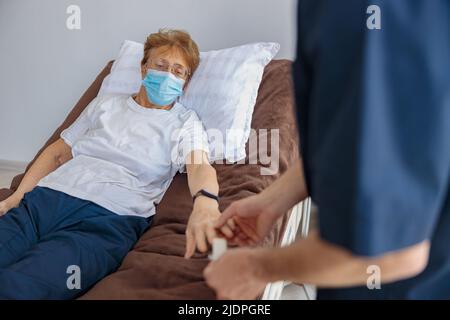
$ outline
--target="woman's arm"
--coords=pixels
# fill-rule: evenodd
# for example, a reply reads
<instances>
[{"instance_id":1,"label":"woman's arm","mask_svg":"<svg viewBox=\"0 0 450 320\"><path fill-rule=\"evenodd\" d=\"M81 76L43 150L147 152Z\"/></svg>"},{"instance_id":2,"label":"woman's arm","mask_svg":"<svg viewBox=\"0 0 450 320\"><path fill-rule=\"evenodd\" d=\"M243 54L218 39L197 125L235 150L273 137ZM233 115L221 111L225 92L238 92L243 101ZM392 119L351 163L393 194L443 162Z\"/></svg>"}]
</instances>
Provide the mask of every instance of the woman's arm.
<instances>
[{"instance_id":1,"label":"woman's arm","mask_svg":"<svg viewBox=\"0 0 450 320\"><path fill-rule=\"evenodd\" d=\"M48 146L39 156L26 173L23 178L16 191L9 197L0 203L0 216L12 208L18 206L25 193L31 191L41 179L72 158L71 147L67 145L61 138Z\"/></svg>"},{"instance_id":2,"label":"woman's arm","mask_svg":"<svg viewBox=\"0 0 450 320\"><path fill-rule=\"evenodd\" d=\"M189 258L194 254L196 247L202 252L208 251L208 241L211 245L213 240L217 235L213 225L220 216L219 206L216 200L203 196L198 196L194 203L192 212L189 219L186 231L187 242L186 243L186 252L185 257ZM196 194L201 188L213 194L218 195L219 189L216 172L214 168L208 162L207 154L202 150L195 150L188 154L186 164L186 169L188 176L188 182L190 191L192 196ZM227 236L232 236L232 232L227 224L220 231Z\"/></svg>"},{"instance_id":3,"label":"woman's arm","mask_svg":"<svg viewBox=\"0 0 450 320\"><path fill-rule=\"evenodd\" d=\"M216 172L214 168L209 164L206 152L202 150L194 150L188 154L186 164L186 172L187 170L189 188L192 196L201 189L204 189L213 194L218 195L219 189ZM195 203L202 198L203 202L209 203L214 206L218 206L217 201L209 198L203 197L199 197L195 202Z\"/></svg>"}]
</instances>

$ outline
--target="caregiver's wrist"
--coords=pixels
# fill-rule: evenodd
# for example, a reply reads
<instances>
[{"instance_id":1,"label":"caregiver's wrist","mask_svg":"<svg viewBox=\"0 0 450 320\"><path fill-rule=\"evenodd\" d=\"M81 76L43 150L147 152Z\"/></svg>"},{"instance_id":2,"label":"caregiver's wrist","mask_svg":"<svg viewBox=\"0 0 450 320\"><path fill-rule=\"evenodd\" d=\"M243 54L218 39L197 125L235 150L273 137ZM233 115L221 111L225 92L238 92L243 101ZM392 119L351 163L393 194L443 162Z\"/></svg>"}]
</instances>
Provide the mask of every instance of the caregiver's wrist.
<instances>
[{"instance_id":1,"label":"caregiver's wrist","mask_svg":"<svg viewBox=\"0 0 450 320\"><path fill-rule=\"evenodd\" d=\"M276 273L274 272L276 269L275 262L274 257L275 259L274 253L276 253L273 248L259 248L253 250L252 257L257 268L255 272L258 279L264 282L274 282L280 280Z\"/></svg>"},{"instance_id":2,"label":"caregiver's wrist","mask_svg":"<svg viewBox=\"0 0 450 320\"><path fill-rule=\"evenodd\" d=\"M286 213L290 208L284 203L283 204L283 200L278 197L274 193L268 192L263 191L257 195L259 204L264 211L264 212L269 213L275 219L276 219L280 217Z\"/></svg>"}]
</instances>

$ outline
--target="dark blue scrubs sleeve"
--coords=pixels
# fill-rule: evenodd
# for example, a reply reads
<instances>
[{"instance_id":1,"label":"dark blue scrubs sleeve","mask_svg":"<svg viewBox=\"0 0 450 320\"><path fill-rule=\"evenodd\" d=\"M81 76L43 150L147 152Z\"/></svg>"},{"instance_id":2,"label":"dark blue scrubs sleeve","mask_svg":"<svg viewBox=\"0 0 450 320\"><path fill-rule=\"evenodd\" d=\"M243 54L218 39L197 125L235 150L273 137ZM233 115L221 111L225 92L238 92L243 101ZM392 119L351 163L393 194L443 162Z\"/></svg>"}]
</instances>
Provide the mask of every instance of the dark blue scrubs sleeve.
<instances>
[{"instance_id":1,"label":"dark blue scrubs sleeve","mask_svg":"<svg viewBox=\"0 0 450 320\"><path fill-rule=\"evenodd\" d=\"M294 76L302 152L308 188L313 199L319 206L319 225L321 236L326 240L344 247L359 255L374 256L413 245L430 238L444 204L448 190L450 168L450 0L393 0L385 1L345 0L299 0L297 59L294 65ZM381 10L381 30L369 30L366 25L368 5L378 5Z\"/></svg>"}]
</instances>

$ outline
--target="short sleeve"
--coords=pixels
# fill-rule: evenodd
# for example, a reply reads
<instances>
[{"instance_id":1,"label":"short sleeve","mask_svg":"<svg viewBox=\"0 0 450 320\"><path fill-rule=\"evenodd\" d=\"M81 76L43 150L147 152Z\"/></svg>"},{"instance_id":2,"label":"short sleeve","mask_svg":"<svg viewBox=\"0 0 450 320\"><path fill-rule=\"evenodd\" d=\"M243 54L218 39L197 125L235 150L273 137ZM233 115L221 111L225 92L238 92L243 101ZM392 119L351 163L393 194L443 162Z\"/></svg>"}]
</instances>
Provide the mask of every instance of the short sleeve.
<instances>
[{"instance_id":1,"label":"short sleeve","mask_svg":"<svg viewBox=\"0 0 450 320\"><path fill-rule=\"evenodd\" d=\"M92 126L94 118L94 113L99 102L99 97L95 97L86 107L72 124L61 132L60 136L68 145L72 147L74 143L88 131Z\"/></svg>"},{"instance_id":2,"label":"short sleeve","mask_svg":"<svg viewBox=\"0 0 450 320\"><path fill-rule=\"evenodd\" d=\"M197 115L194 111L190 110L187 119L179 132L177 160L178 170L181 174L182 173L186 172L186 158L191 151L198 150L202 150L206 152L209 160L209 152L210 152L207 133L202 123L199 119Z\"/></svg>"},{"instance_id":3,"label":"short sleeve","mask_svg":"<svg viewBox=\"0 0 450 320\"><path fill-rule=\"evenodd\" d=\"M354 2L344 10L340 2L299 1L299 34L297 60L294 67L294 77L302 153L309 192L318 206L319 231L323 239L346 248L359 256L375 256L411 246L431 238L444 205L450 170L450 145L449 52L448 16L450 9L450 1L413 1L407 0ZM366 26L368 4L377 4L381 11L381 30L370 30Z\"/></svg>"}]
</instances>

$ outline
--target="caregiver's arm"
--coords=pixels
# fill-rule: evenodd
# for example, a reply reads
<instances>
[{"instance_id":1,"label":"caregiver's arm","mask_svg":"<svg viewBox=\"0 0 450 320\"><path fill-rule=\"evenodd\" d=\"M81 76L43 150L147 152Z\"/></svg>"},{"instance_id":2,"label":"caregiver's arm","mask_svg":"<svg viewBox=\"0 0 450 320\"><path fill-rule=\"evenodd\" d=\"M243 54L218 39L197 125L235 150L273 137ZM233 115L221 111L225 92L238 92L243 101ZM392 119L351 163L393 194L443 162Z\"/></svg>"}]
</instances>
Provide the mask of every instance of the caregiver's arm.
<instances>
[{"instance_id":1,"label":"caregiver's arm","mask_svg":"<svg viewBox=\"0 0 450 320\"><path fill-rule=\"evenodd\" d=\"M252 299L256 297L268 282L274 282L280 280L287 280L299 283L309 283L324 287L332 287L365 285L369 276L367 268L372 265L379 266L381 273L381 281L386 283L414 276L422 271L427 264L429 251L429 244L427 240L397 251L392 251L376 257L367 257L355 255L351 251L322 239L312 231L307 239L303 239L289 246L281 248L261 248L255 249L245 248L227 251L219 260L211 262L204 272L206 281L210 287L214 288L218 296L222 298L236 299L247 298ZM232 218L241 228L240 232L250 237L255 234L257 240L263 238L268 232L276 219L293 204L303 199L307 194L302 172L302 160L292 167L277 181L258 195L237 201L224 211L217 226ZM240 223L240 219L244 219L245 223ZM251 227L243 229L246 225ZM241 294L246 291L246 295Z\"/></svg>"},{"instance_id":2,"label":"caregiver's arm","mask_svg":"<svg viewBox=\"0 0 450 320\"><path fill-rule=\"evenodd\" d=\"M312 283L320 287L337 287L365 285L369 276L368 267L373 266L379 267L382 282L387 283L412 277L423 271L427 264L429 251L429 241L424 241L397 251L391 252L375 257L367 257L357 256L342 247L332 244L321 239L316 232L312 232L308 238L299 241L289 246L276 249L261 249L255 253L255 258L262 263L258 264L263 268L261 275L264 281L271 282L279 280L288 280L299 283Z\"/></svg>"},{"instance_id":3,"label":"caregiver's arm","mask_svg":"<svg viewBox=\"0 0 450 320\"><path fill-rule=\"evenodd\" d=\"M31 191L41 179L72 158L71 147L67 145L61 138L48 146L39 156L26 173L23 178L16 191L9 197L0 203L0 215L3 214L13 207L17 207L26 192Z\"/></svg>"},{"instance_id":4,"label":"caregiver's arm","mask_svg":"<svg viewBox=\"0 0 450 320\"><path fill-rule=\"evenodd\" d=\"M215 290L219 299L254 299L263 291L268 282L274 282L280 280L286 280L298 283L307 283L326 288L359 286L366 285L374 269L368 269L369 266L378 266L380 273L380 280L383 284L408 278L419 274L427 264L429 249L428 240L397 251L389 252L377 257L367 257L357 256L343 248L322 240L313 232L309 236L287 247L277 248L244 248L229 250L216 261L212 261L204 270L205 279L208 285Z\"/></svg>"},{"instance_id":5,"label":"caregiver's arm","mask_svg":"<svg viewBox=\"0 0 450 320\"><path fill-rule=\"evenodd\" d=\"M215 230L211 226L220 216L219 206L216 200L203 196L198 196L193 205L193 209L189 219L186 231L187 240L185 257L189 258L195 253L196 246L200 252L205 252L209 249L207 242L211 243L216 236ZM214 168L208 162L207 154L202 150L195 150L187 155L186 168L190 192L193 197L201 188L213 194L218 195L219 189L216 172ZM221 230L230 236L232 231L225 227Z\"/></svg>"}]
</instances>

